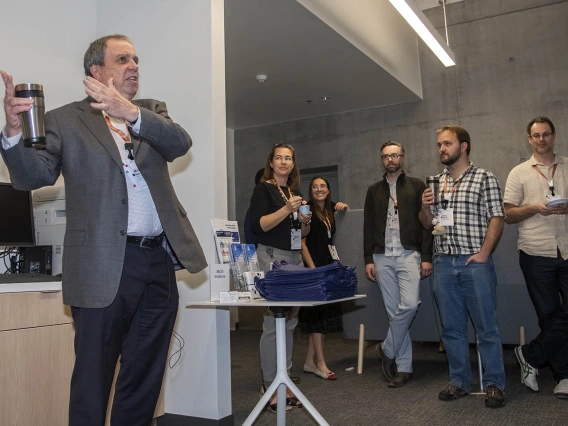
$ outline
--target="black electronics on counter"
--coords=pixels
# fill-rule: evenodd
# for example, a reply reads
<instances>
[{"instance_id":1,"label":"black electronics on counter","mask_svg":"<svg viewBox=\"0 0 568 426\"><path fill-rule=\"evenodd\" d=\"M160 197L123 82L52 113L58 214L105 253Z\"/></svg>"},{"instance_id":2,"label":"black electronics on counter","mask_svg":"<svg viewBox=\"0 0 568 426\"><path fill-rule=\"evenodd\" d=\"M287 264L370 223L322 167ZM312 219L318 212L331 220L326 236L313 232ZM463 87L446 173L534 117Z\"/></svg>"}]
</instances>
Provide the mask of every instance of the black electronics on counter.
<instances>
[{"instance_id":1,"label":"black electronics on counter","mask_svg":"<svg viewBox=\"0 0 568 426\"><path fill-rule=\"evenodd\" d=\"M23 270L18 271L25 273L38 273L51 275L52 269L52 246L36 246L34 247L20 247L19 251L20 253L20 264L23 264Z\"/></svg>"}]
</instances>

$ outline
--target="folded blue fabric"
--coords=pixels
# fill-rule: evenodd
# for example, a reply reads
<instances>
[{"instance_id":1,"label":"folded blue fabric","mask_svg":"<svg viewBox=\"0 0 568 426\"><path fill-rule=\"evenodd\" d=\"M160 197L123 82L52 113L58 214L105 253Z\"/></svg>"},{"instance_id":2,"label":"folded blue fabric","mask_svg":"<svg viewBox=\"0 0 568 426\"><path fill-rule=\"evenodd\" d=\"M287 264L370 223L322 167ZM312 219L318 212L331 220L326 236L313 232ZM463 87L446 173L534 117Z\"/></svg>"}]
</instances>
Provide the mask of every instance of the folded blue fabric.
<instances>
[{"instance_id":1,"label":"folded blue fabric","mask_svg":"<svg viewBox=\"0 0 568 426\"><path fill-rule=\"evenodd\" d=\"M281 262L274 262L272 270L265 273L264 279L255 278L255 284L261 296L270 301L323 301L334 300L354 296L357 288L357 277L355 273L355 268L342 265L338 262L315 268L307 268Z\"/></svg>"}]
</instances>

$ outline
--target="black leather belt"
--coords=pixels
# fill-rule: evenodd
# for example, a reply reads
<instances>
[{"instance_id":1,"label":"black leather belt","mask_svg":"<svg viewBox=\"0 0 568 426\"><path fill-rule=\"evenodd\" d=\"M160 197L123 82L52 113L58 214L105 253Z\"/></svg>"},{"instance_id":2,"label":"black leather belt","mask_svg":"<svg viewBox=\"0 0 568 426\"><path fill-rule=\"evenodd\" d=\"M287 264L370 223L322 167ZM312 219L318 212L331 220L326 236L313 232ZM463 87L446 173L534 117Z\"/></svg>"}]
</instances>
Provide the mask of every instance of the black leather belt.
<instances>
[{"instance_id":1,"label":"black leather belt","mask_svg":"<svg viewBox=\"0 0 568 426\"><path fill-rule=\"evenodd\" d=\"M164 233L157 236L144 237L138 236L127 236L127 242L135 244L141 246L139 247L152 248L159 247L162 243L165 237Z\"/></svg>"}]
</instances>

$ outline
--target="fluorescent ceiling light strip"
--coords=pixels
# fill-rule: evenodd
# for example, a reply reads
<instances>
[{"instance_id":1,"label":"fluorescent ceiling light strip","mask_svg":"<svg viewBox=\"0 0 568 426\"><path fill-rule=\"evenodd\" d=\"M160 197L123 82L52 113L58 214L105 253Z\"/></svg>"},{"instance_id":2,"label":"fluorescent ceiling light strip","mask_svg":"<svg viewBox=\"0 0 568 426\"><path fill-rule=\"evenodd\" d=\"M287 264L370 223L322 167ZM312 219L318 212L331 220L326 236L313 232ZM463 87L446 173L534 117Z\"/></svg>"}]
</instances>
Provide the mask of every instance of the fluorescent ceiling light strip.
<instances>
[{"instance_id":1,"label":"fluorescent ceiling light strip","mask_svg":"<svg viewBox=\"0 0 568 426\"><path fill-rule=\"evenodd\" d=\"M415 31L425 43L446 67L455 66L455 58L453 53L443 40L437 31L423 13L418 9L414 3L412 5L413 7L404 0L389 0L391 3Z\"/></svg>"}]
</instances>

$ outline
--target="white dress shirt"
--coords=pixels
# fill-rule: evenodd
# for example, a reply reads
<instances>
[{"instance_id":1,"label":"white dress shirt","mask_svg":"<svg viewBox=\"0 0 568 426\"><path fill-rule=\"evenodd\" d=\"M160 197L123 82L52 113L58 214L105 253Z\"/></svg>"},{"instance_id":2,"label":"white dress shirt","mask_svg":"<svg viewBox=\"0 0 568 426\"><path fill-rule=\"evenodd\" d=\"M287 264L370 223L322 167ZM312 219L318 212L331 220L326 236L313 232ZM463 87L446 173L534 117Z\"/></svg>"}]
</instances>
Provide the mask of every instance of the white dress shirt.
<instances>
[{"instance_id":1,"label":"white dress shirt","mask_svg":"<svg viewBox=\"0 0 568 426\"><path fill-rule=\"evenodd\" d=\"M108 129L117 145L122 161L127 188L128 198L128 223L127 234L134 236L155 236L161 234L163 230L157 211L148 187L142 175L138 170L135 160L128 160L128 152L125 148L125 143L119 134L109 128ZM10 138L6 137L5 127L2 132L2 146L4 150L8 150L18 144L21 140L22 134L20 133ZM109 116L113 126L128 134L128 129L125 121ZM140 113L138 119L131 128L134 133L138 134L140 130L142 118ZM107 115L104 110L102 114Z\"/></svg>"}]
</instances>

